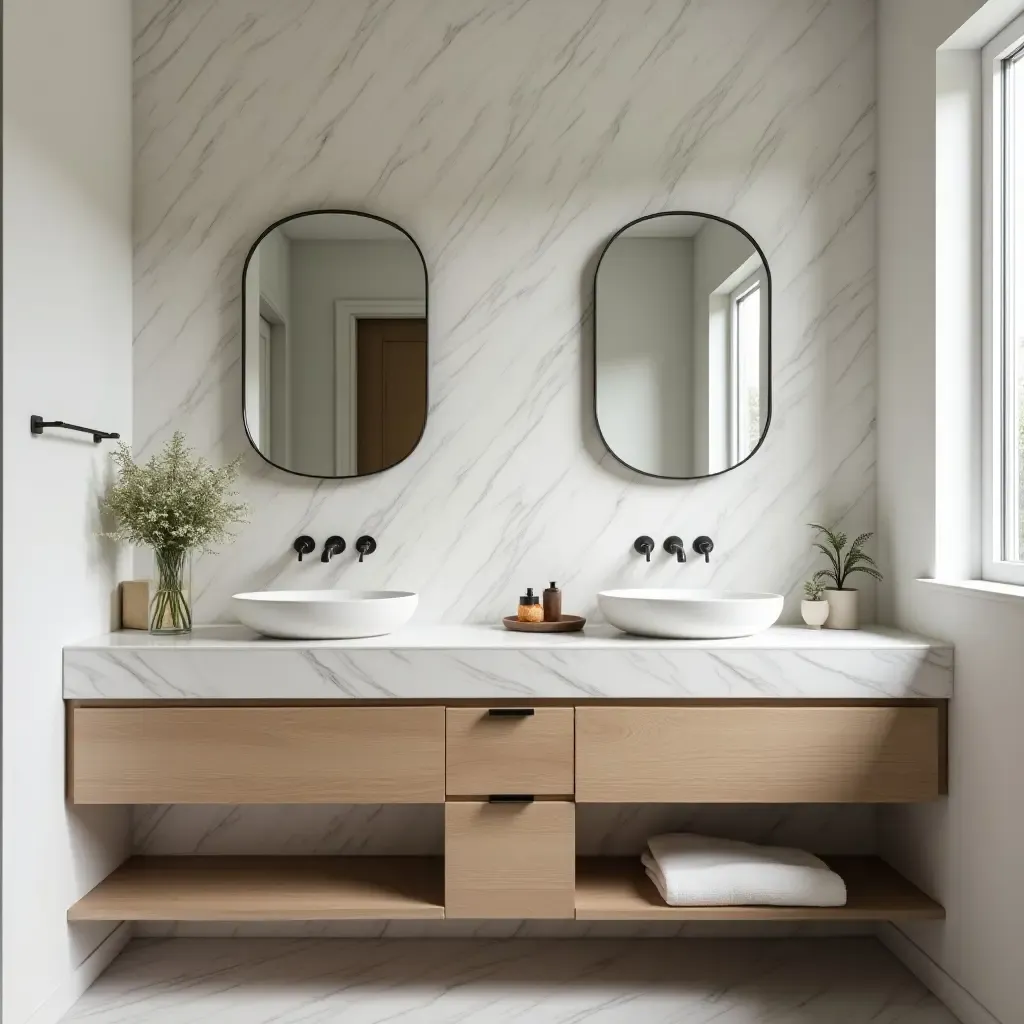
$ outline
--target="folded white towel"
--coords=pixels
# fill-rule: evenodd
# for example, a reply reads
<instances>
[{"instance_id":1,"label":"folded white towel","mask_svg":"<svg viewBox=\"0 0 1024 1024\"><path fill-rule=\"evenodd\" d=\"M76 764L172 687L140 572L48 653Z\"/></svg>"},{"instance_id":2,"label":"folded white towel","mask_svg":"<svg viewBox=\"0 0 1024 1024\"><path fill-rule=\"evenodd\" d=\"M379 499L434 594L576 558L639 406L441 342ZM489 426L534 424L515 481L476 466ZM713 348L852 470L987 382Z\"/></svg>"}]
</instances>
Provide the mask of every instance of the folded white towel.
<instances>
[{"instance_id":1,"label":"folded white towel","mask_svg":"<svg viewBox=\"0 0 1024 1024\"><path fill-rule=\"evenodd\" d=\"M844 906L847 900L846 886L842 879L817 857L802 850L758 845L685 833L652 836L641 860L663 899L670 906L768 905L773 906Z\"/></svg>"}]
</instances>

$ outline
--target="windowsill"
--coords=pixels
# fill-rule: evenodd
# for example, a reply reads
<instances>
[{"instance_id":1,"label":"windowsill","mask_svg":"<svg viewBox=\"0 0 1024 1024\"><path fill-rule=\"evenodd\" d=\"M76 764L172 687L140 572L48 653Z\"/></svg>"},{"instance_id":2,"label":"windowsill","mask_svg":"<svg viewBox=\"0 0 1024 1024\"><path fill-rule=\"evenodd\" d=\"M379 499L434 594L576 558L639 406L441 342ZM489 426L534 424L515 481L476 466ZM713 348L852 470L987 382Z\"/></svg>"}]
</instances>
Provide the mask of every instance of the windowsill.
<instances>
[{"instance_id":1,"label":"windowsill","mask_svg":"<svg viewBox=\"0 0 1024 1024\"><path fill-rule=\"evenodd\" d=\"M994 582L985 580L956 580L952 581L922 578L915 582L931 587L937 587L962 593L985 599L1018 602L1024 603L1024 586Z\"/></svg>"}]
</instances>

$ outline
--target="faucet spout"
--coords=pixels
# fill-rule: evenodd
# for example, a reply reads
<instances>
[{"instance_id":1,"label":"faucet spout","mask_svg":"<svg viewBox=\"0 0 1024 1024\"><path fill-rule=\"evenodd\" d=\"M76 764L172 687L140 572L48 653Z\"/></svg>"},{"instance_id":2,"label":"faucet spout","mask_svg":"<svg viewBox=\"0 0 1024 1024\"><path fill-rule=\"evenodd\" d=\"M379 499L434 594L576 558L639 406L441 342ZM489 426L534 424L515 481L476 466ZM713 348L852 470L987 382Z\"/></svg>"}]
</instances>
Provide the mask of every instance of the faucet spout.
<instances>
[{"instance_id":1,"label":"faucet spout","mask_svg":"<svg viewBox=\"0 0 1024 1024\"><path fill-rule=\"evenodd\" d=\"M675 554L679 563L686 562L685 546L679 536L671 536L665 540L663 547L665 551L671 554Z\"/></svg>"},{"instance_id":2,"label":"faucet spout","mask_svg":"<svg viewBox=\"0 0 1024 1024\"><path fill-rule=\"evenodd\" d=\"M346 543L343 538L337 535L333 535L327 539L321 558L322 562L328 563L334 555L343 553L346 547Z\"/></svg>"}]
</instances>

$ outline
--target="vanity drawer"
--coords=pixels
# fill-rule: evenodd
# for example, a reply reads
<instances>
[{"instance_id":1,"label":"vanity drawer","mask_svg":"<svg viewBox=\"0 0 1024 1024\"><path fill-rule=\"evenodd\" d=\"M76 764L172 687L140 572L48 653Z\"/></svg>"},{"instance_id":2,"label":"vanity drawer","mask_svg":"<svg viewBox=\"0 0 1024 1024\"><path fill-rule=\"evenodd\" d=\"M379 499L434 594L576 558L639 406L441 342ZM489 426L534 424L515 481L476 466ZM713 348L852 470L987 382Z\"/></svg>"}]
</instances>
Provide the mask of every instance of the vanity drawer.
<instances>
[{"instance_id":1,"label":"vanity drawer","mask_svg":"<svg viewBox=\"0 0 1024 1024\"><path fill-rule=\"evenodd\" d=\"M578 707L576 719L576 799L580 802L686 802L755 803L846 802L869 803L922 801L938 797L943 790L943 731L938 707L870 706L762 707Z\"/></svg>"},{"instance_id":2,"label":"vanity drawer","mask_svg":"<svg viewBox=\"0 0 1024 1024\"><path fill-rule=\"evenodd\" d=\"M575 914L575 806L569 801L511 802L453 801L445 806L445 918L573 918Z\"/></svg>"},{"instance_id":3,"label":"vanity drawer","mask_svg":"<svg viewBox=\"0 0 1024 1024\"><path fill-rule=\"evenodd\" d=\"M572 795L574 780L574 710L570 708L448 708L446 714L446 790L449 795L487 796L491 794Z\"/></svg>"},{"instance_id":4,"label":"vanity drawer","mask_svg":"<svg viewBox=\"0 0 1024 1024\"><path fill-rule=\"evenodd\" d=\"M430 803L444 800L444 721L441 707L357 708L314 707L176 708L73 708L69 758L69 795L75 804L189 803L232 804L307 803Z\"/></svg>"}]
</instances>

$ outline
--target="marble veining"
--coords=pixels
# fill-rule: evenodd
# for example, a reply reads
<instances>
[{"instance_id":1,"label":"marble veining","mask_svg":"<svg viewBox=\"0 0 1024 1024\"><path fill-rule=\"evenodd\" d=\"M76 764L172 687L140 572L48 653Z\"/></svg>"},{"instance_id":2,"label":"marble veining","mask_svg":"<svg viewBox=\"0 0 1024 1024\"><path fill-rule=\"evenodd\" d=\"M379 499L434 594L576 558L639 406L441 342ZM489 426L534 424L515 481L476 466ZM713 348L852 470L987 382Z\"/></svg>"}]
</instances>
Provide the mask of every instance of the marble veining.
<instances>
[{"instance_id":1,"label":"marble veining","mask_svg":"<svg viewBox=\"0 0 1024 1024\"><path fill-rule=\"evenodd\" d=\"M708 1024L713 1021L731 1024L956 1024L955 1018L874 939L762 940L644 942L457 941L353 942L306 939L135 939L63 1020L93 1024L187 1024L197 1021L255 1024L373 1024L399 1021L411 1024L478 1024L522 1020L537 1024Z\"/></svg>"},{"instance_id":2,"label":"marble veining","mask_svg":"<svg viewBox=\"0 0 1024 1024\"><path fill-rule=\"evenodd\" d=\"M441 855L444 850L442 805L143 805L132 808L132 841L134 853L149 855L227 855L259 852L266 855ZM868 805L677 805L659 804L629 805L578 805L576 809L576 846L581 855L640 855L650 835L666 831L693 831L753 842L804 847L823 854L869 854L875 852L875 807Z\"/></svg>"},{"instance_id":3,"label":"marble veining","mask_svg":"<svg viewBox=\"0 0 1024 1024\"><path fill-rule=\"evenodd\" d=\"M728 641L668 641L628 637L606 626L575 636L537 637L482 625L421 627L389 636L353 641L267 641L240 627L199 628L190 638L153 638L143 631L113 634L64 648L64 697L84 699L373 699L604 698L669 699L693 697L752 698L946 698L952 693L953 653L950 646L878 627L850 633L779 626L758 636Z\"/></svg>"},{"instance_id":4,"label":"marble veining","mask_svg":"<svg viewBox=\"0 0 1024 1024\"><path fill-rule=\"evenodd\" d=\"M787 595L786 619L797 622L800 586L813 565L807 521L843 522L855 533L875 525L875 7L871 0L442 0L436 2L219 0L214 5L139 0L134 9L134 442L146 456L180 428L199 452L219 462L244 454L241 492L253 509L235 544L194 564L197 620L227 621L232 593L269 587L379 587L417 590L423 622L493 622L511 610L524 587L559 580L567 611L595 615L597 590L620 586L676 586L773 591ZM423 441L409 459L388 472L361 480L316 482L284 474L264 464L244 439L241 415L241 268L248 247L269 223L288 213L324 206L381 213L407 227L424 251L430 277L430 412ZM773 421L763 448L746 466L705 482L668 484L623 469L603 448L593 421L591 347L592 271L609 234L639 215L673 208L702 210L731 218L749 230L767 253L774 285ZM295 561L290 542L307 531L319 541L336 532L349 539L350 553L329 563ZM664 536L714 537L714 557L680 565L659 549ZM365 531L378 538L378 552L360 566L350 555L352 539ZM641 532L660 544L649 566L630 547Z\"/></svg>"}]
</instances>

